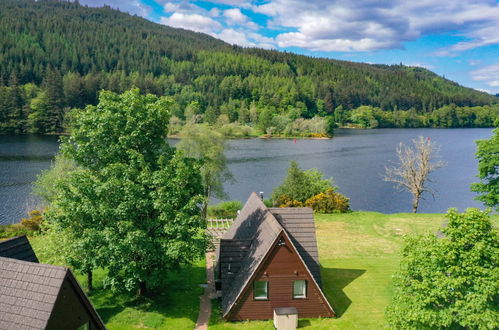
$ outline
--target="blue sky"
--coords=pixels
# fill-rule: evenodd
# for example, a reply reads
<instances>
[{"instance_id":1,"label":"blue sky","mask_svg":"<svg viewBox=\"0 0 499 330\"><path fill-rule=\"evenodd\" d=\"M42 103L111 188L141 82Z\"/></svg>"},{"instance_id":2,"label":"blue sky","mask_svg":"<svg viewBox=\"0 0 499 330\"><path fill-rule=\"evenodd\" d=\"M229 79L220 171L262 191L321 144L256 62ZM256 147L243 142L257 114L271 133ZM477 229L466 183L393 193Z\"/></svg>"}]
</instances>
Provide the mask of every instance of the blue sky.
<instances>
[{"instance_id":1,"label":"blue sky","mask_svg":"<svg viewBox=\"0 0 499 330\"><path fill-rule=\"evenodd\" d=\"M158 23L203 32L232 44L282 50L318 57L325 57L359 62L408 65L425 67L462 85L495 94L499 92L499 0L284 0L208 0L202 1L182 0L80 0L81 5L98 6L106 4L132 14L136 14Z\"/></svg>"}]
</instances>

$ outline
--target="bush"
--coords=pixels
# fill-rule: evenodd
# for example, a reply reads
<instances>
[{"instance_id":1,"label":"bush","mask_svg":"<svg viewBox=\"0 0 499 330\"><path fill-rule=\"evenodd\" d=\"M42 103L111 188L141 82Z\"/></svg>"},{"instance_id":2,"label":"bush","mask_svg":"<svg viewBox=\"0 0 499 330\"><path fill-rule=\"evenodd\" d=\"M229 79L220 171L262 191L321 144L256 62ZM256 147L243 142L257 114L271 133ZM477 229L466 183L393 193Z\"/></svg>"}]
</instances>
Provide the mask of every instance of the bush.
<instances>
[{"instance_id":1,"label":"bush","mask_svg":"<svg viewBox=\"0 0 499 330\"><path fill-rule=\"evenodd\" d=\"M28 216L30 217L26 218L22 218L21 221L21 226L25 228L27 231L38 232L39 232L41 228L40 227L41 224L43 219L42 214L39 210L34 210L29 212Z\"/></svg>"},{"instance_id":2,"label":"bush","mask_svg":"<svg viewBox=\"0 0 499 330\"><path fill-rule=\"evenodd\" d=\"M280 195L274 203L274 205L281 208L286 207L303 207L303 203L297 200L292 199L292 198L287 195Z\"/></svg>"},{"instance_id":3,"label":"bush","mask_svg":"<svg viewBox=\"0 0 499 330\"><path fill-rule=\"evenodd\" d=\"M274 205L278 205L277 202L281 196L286 195L292 200L295 200L304 203L305 201L313 196L326 191L329 189L335 189L332 184L332 179L324 179L323 174L316 169L310 169L306 171L301 170L296 162L292 161L286 177L283 183L279 186L275 188L272 194L272 198L275 202Z\"/></svg>"},{"instance_id":4,"label":"bush","mask_svg":"<svg viewBox=\"0 0 499 330\"><path fill-rule=\"evenodd\" d=\"M320 193L310 198L305 202L305 206L312 208L315 212L324 213L343 213L349 211L349 198L346 197L330 188L324 193Z\"/></svg>"},{"instance_id":5,"label":"bush","mask_svg":"<svg viewBox=\"0 0 499 330\"><path fill-rule=\"evenodd\" d=\"M40 211L34 210L29 213L29 217L21 219L20 223L11 224L7 225L0 225L0 238L7 238L19 236L24 235L32 235L40 232L40 227L43 219Z\"/></svg>"},{"instance_id":6,"label":"bush","mask_svg":"<svg viewBox=\"0 0 499 330\"><path fill-rule=\"evenodd\" d=\"M239 125L235 123L230 123L222 126L218 128L219 132L221 132L224 136L228 137L243 138L247 138L256 135L251 127L244 125Z\"/></svg>"},{"instance_id":7,"label":"bush","mask_svg":"<svg viewBox=\"0 0 499 330\"><path fill-rule=\"evenodd\" d=\"M208 217L213 218L235 218L237 215L237 210L238 212L241 208L242 210L243 204L239 201L226 201L228 202L223 202L216 205L209 206L208 209Z\"/></svg>"}]
</instances>

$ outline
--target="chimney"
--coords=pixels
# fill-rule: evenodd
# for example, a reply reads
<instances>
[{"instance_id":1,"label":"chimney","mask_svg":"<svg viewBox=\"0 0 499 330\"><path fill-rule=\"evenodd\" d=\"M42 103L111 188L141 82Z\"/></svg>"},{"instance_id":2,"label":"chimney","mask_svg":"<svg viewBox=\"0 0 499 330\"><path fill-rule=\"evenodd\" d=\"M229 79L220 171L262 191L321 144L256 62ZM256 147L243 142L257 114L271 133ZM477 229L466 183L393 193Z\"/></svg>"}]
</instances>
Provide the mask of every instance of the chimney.
<instances>
[{"instance_id":1,"label":"chimney","mask_svg":"<svg viewBox=\"0 0 499 330\"><path fill-rule=\"evenodd\" d=\"M263 201L264 197L264 193L262 190L260 193L260 197Z\"/></svg>"}]
</instances>

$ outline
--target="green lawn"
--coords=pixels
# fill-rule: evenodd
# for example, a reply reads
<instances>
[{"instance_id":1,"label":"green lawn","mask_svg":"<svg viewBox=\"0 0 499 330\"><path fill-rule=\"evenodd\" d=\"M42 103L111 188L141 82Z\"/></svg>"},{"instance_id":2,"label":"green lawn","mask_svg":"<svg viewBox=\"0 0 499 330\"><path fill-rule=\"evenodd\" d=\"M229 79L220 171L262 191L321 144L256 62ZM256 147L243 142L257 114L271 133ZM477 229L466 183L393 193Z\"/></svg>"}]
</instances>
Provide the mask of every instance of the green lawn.
<instances>
[{"instance_id":1,"label":"green lawn","mask_svg":"<svg viewBox=\"0 0 499 330\"><path fill-rule=\"evenodd\" d=\"M102 284L105 274L104 270L97 270L94 274L94 289L89 297L109 330L142 329L193 329L197 319L199 308L199 296L203 293L203 289L198 285L206 282L205 269L205 262L204 258L191 266L182 267L178 272L165 274L165 284L160 288L156 290L157 294L142 298L138 298L133 294L119 293L103 289ZM43 237L34 237L29 239L35 250L43 243ZM84 276L76 274L79 282L86 289L86 280Z\"/></svg>"},{"instance_id":2,"label":"green lawn","mask_svg":"<svg viewBox=\"0 0 499 330\"><path fill-rule=\"evenodd\" d=\"M324 290L338 317L333 319L300 319L300 328L315 329L369 329L382 328L384 324L384 310L391 298L392 291L391 280L398 267L400 259L398 253L401 247L403 234L416 234L428 231L436 232L445 217L440 214L399 214L387 215L371 212L354 212L348 214L316 215L317 235ZM210 329L273 329L271 321L263 322L258 321L238 323L228 323L221 320L219 311L212 317Z\"/></svg>"},{"instance_id":3,"label":"green lawn","mask_svg":"<svg viewBox=\"0 0 499 330\"><path fill-rule=\"evenodd\" d=\"M353 212L348 214L316 215L317 236L322 272L324 291L339 317L330 319L303 319L299 321L300 328L315 329L369 329L384 327L384 311L391 298L392 290L392 276L398 268L400 259L399 252L403 242L403 236L428 232L436 232L444 219L443 214L396 214L388 215L372 212ZM148 328L171 329L193 329L198 314L199 304L199 296L203 293L198 284L205 282L205 261L201 260L194 265L180 269L177 273L165 274L166 285L158 290L158 294L151 297L138 299L129 294L119 294L102 288L104 271L96 272L94 282L96 288L90 296L92 301L109 329L129 329ZM262 322L258 321L248 322L228 323L221 319L218 303L214 301L214 310L210 323L210 329L273 329L271 321ZM40 237L31 238L35 251L44 240ZM494 220L496 226L499 222L499 216L495 215ZM85 281L83 275L78 277L82 285Z\"/></svg>"}]
</instances>

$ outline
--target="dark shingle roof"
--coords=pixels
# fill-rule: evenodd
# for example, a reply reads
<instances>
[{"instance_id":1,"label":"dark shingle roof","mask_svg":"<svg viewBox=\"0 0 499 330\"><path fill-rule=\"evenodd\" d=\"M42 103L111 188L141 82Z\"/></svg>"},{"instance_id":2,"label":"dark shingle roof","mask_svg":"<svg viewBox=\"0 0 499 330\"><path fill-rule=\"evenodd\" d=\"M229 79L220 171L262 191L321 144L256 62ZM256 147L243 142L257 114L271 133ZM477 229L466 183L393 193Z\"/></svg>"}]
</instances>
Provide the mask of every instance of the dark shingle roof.
<instances>
[{"instance_id":1,"label":"dark shingle roof","mask_svg":"<svg viewBox=\"0 0 499 330\"><path fill-rule=\"evenodd\" d=\"M220 271L222 275L220 279L221 281L222 291L225 291L231 286L235 276L238 274L241 269L242 263L245 257L251 246L251 240L229 240L221 239L220 244L219 254L218 261L221 267Z\"/></svg>"},{"instance_id":2,"label":"dark shingle roof","mask_svg":"<svg viewBox=\"0 0 499 330\"><path fill-rule=\"evenodd\" d=\"M67 269L63 267L42 264L8 258L0 257L0 329L45 329L58 295L61 286L67 273Z\"/></svg>"},{"instance_id":3,"label":"dark shingle roof","mask_svg":"<svg viewBox=\"0 0 499 330\"><path fill-rule=\"evenodd\" d=\"M220 269L220 277L222 284L222 306L223 316L227 315L255 272L259 267L261 262L274 244L276 240L283 231L287 233L301 258L320 287L321 282L320 269L315 231L313 212L310 208L267 208L257 194L253 193L250 197L232 225L222 238L220 245L219 259ZM227 272L230 264L231 273Z\"/></svg>"},{"instance_id":4,"label":"dark shingle roof","mask_svg":"<svg viewBox=\"0 0 499 330\"><path fill-rule=\"evenodd\" d=\"M245 288L248 282L275 241L279 236L283 228L268 210L256 193L252 193L245 205L231 227L224 235L223 240L252 240L244 257L240 262L240 270L233 278L232 285L228 286L223 292L222 301L222 308L224 316L228 313L243 289ZM225 275L222 270L221 276L223 284ZM222 248L220 256L224 255ZM223 270L225 266L221 264Z\"/></svg>"},{"instance_id":5,"label":"dark shingle roof","mask_svg":"<svg viewBox=\"0 0 499 330\"><path fill-rule=\"evenodd\" d=\"M39 262L26 236L18 236L4 241L0 241L0 257L12 258L15 259L34 262Z\"/></svg>"},{"instance_id":6,"label":"dark shingle roof","mask_svg":"<svg viewBox=\"0 0 499 330\"><path fill-rule=\"evenodd\" d=\"M314 218L313 210L310 208L269 208L270 211L289 234L294 245L315 279L317 283L321 286L321 282L320 267L316 237Z\"/></svg>"}]
</instances>

